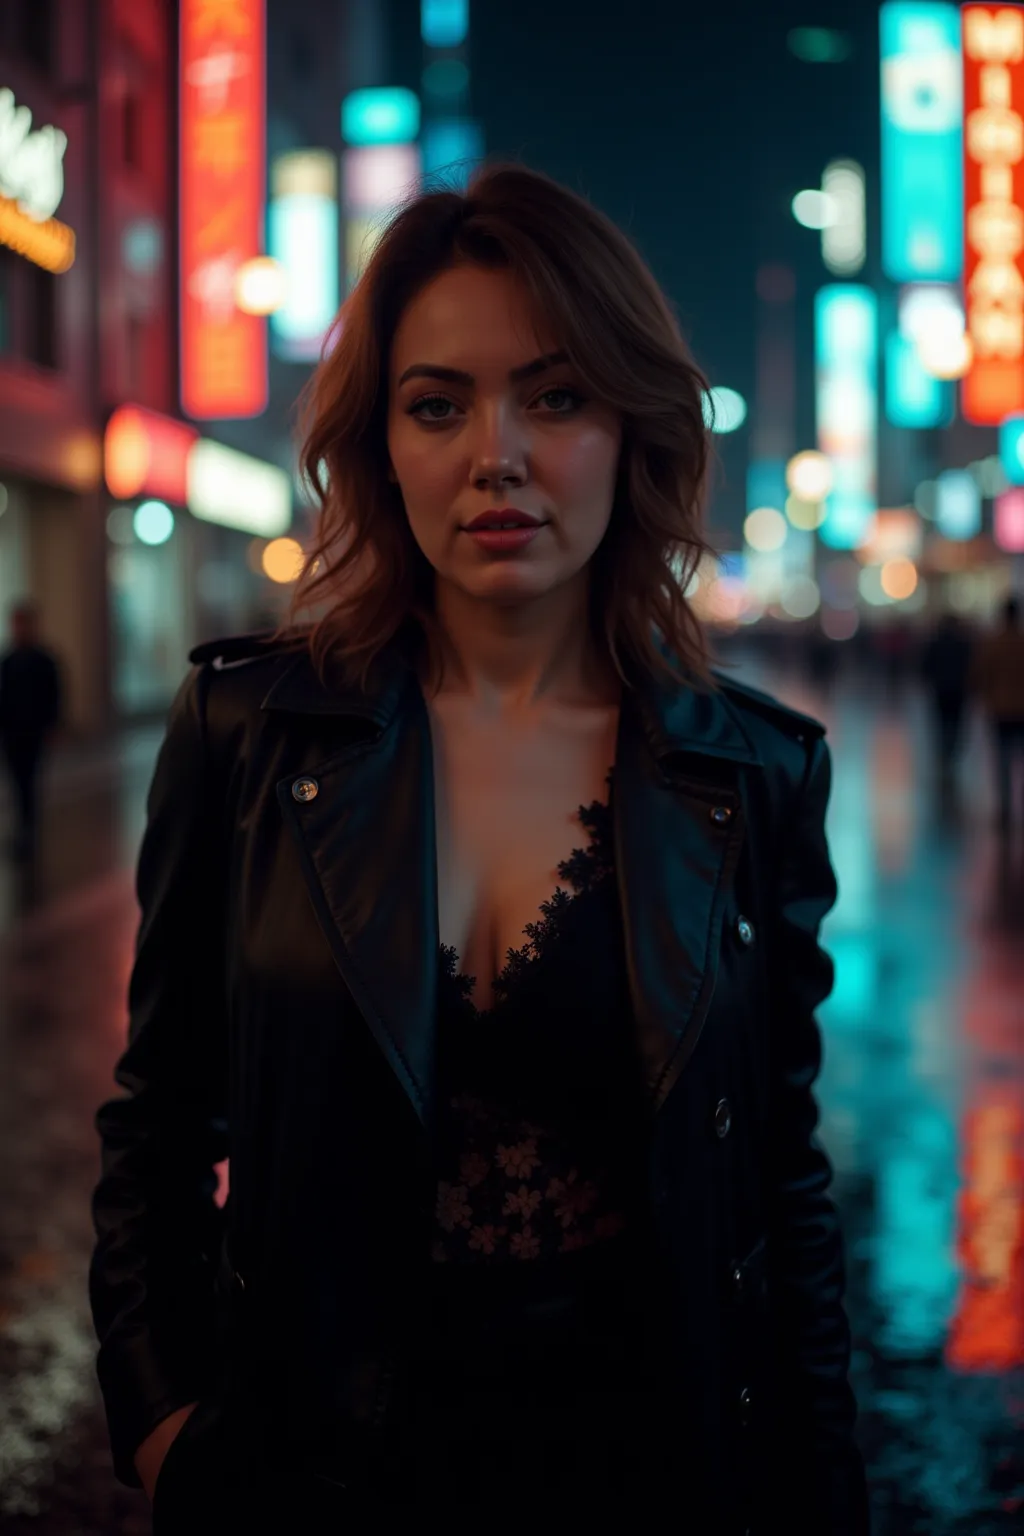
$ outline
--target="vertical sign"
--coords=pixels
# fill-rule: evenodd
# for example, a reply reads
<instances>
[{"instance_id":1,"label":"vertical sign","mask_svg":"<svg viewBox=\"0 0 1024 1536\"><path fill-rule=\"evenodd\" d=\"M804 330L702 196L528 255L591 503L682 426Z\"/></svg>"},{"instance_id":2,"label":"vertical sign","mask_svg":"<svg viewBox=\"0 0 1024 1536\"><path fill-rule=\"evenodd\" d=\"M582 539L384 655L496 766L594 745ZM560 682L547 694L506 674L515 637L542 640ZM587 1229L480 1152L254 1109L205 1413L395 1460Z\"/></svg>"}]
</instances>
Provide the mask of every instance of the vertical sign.
<instances>
[{"instance_id":1,"label":"vertical sign","mask_svg":"<svg viewBox=\"0 0 1024 1536\"><path fill-rule=\"evenodd\" d=\"M855 549L866 535L876 511L878 323L875 291L862 285L836 284L819 289L815 303L816 402L818 447L833 463L833 488L827 499L825 517L819 537L832 548Z\"/></svg>"},{"instance_id":2,"label":"vertical sign","mask_svg":"<svg viewBox=\"0 0 1024 1536\"><path fill-rule=\"evenodd\" d=\"M955 281L961 276L963 191L962 178L962 107L959 10L955 5L907 0L888 0L880 9L882 198L882 263L886 276L898 283L926 280Z\"/></svg>"},{"instance_id":3,"label":"vertical sign","mask_svg":"<svg viewBox=\"0 0 1024 1536\"><path fill-rule=\"evenodd\" d=\"M1024 8L970 5L963 7L965 218L965 311L974 357L961 385L963 415L969 422L996 426L1007 414L1024 412L1024 171L1021 164L1024 150Z\"/></svg>"},{"instance_id":4,"label":"vertical sign","mask_svg":"<svg viewBox=\"0 0 1024 1536\"><path fill-rule=\"evenodd\" d=\"M184 414L201 420L258 416L266 407L268 386L266 319L241 313L234 298L237 268L262 252L265 189L265 0L181 0L180 69L181 397Z\"/></svg>"},{"instance_id":5,"label":"vertical sign","mask_svg":"<svg viewBox=\"0 0 1024 1536\"><path fill-rule=\"evenodd\" d=\"M288 275L286 302L271 316L271 332L275 353L292 361L314 361L319 357L326 333L335 318L339 302L339 265L340 261L337 158L327 150L315 149L289 152L276 158L271 169L271 198L268 221L268 250Z\"/></svg>"}]
</instances>

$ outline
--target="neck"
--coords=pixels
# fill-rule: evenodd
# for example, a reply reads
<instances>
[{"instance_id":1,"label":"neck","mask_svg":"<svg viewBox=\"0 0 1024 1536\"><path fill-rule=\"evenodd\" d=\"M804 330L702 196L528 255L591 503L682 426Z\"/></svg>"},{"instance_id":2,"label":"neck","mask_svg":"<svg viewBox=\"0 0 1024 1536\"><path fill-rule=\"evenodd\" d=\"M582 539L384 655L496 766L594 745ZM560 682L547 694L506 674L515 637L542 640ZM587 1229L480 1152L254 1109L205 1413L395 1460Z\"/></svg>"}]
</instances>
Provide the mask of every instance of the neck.
<instances>
[{"instance_id":1,"label":"neck","mask_svg":"<svg viewBox=\"0 0 1024 1536\"><path fill-rule=\"evenodd\" d=\"M438 581L435 592L435 611L444 666L441 693L459 696L488 714L505 715L535 711L549 705L615 703L619 694L619 680L591 633L586 572L553 593L519 604L500 605L472 598L451 584Z\"/></svg>"}]
</instances>

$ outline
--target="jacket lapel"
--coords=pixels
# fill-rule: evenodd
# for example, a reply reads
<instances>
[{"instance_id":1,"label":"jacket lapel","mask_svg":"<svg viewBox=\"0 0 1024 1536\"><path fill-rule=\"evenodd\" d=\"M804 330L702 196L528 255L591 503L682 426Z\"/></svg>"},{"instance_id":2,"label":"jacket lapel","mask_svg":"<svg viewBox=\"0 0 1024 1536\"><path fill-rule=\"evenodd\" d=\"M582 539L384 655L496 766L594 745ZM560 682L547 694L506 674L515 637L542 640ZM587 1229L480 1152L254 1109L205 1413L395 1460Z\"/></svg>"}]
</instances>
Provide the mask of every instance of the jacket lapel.
<instances>
[{"instance_id":1,"label":"jacket lapel","mask_svg":"<svg viewBox=\"0 0 1024 1536\"><path fill-rule=\"evenodd\" d=\"M347 717L360 727L355 738L300 775L316 782L315 797L302 801L292 793L299 774L277 783L278 803L296 841L311 899L339 971L421 1123L432 1133L435 1120L436 993L439 943L433 758L428 713L414 672L396 648L378 661L365 691L324 686L303 654L282 672L262 703L264 710ZM714 989L724 908L743 841L743 810L738 767L761 764L757 754L724 696L657 685L646 679L625 694L620 725L615 778L616 861L635 1026L652 1111L660 1109L697 1043Z\"/></svg>"},{"instance_id":2,"label":"jacket lapel","mask_svg":"<svg viewBox=\"0 0 1024 1536\"><path fill-rule=\"evenodd\" d=\"M295 838L317 918L348 989L423 1126L432 1129L435 1109L435 1006L439 940L438 931L433 769L429 722L422 695L411 671L394 659L377 669L367 694L322 688L311 665L302 657L273 685L262 708L310 714L348 715L366 724L360 738L323 762L277 783L278 802ZM316 796L304 802L295 798L292 788L301 777L316 781Z\"/></svg>"},{"instance_id":3,"label":"jacket lapel","mask_svg":"<svg viewBox=\"0 0 1024 1536\"><path fill-rule=\"evenodd\" d=\"M651 1112L660 1110L697 1044L716 984L723 915L743 840L743 800L740 792L739 766L760 766L758 755L723 696L691 690L661 689L648 681L625 695L619 738L615 783L616 860L628 974L638 1045Z\"/></svg>"}]
</instances>

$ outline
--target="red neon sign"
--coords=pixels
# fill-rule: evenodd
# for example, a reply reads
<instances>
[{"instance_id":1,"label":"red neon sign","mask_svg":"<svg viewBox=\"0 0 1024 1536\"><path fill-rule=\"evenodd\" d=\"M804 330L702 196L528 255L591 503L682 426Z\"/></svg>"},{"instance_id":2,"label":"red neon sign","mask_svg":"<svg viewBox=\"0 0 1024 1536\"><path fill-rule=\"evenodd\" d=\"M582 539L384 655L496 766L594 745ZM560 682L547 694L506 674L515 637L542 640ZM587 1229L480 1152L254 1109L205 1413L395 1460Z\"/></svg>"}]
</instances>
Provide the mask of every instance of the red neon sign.
<instances>
[{"instance_id":1,"label":"red neon sign","mask_svg":"<svg viewBox=\"0 0 1024 1536\"><path fill-rule=\"evenodd\" d=\"M964 76L965 312L974 358L960 385L964 418L976 424L996 425L1007 415L1024 411L1024 116L1024 7L1003 5L996 7L969 5L962 8Z\"/></svg>"},{"instance_id":2,"label":"red neon sign","mask_svg":"<svg viewBox=\"0 0 1024 1536\"><path fill-rule=\"evenodd\" d=\"M187 501L187 463L190 449L199 436L195 429L184 423L135 406L121 406L110 417L104 437L104 475L109 490L117 499L128 499L140 494L150 494L184 506Z\"/></svg>"},{"instance_id":3,"label":"red neon sign","mask_svg":"<svg viewBox=\"0 0 1024 1536\"><path fill-rule=\"evenodd\" d=\"M266 409L268 389L266 319L240 312L234 299L237 267L262 252L265 191L265 0L181 0L180 71L181 397L184 414L197 419L252 417Z\"/></svg>"}]
</instances>

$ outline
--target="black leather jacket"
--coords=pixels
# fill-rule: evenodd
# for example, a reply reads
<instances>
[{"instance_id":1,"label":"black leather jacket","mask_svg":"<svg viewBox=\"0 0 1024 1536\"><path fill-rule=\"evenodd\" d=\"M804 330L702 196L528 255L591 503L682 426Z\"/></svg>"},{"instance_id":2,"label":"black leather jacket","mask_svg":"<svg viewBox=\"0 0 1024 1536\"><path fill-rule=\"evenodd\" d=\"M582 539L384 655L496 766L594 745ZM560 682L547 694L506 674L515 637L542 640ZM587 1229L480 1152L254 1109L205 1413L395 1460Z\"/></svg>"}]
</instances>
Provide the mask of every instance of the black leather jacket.
<instances>
[{"instance_id":1,"label":"black leather jacket","mask_svg":"<svg viewBox=\"0 0 1024 1536\"><path fill-rule=\"evenodd\" d=\"M136 1487L133 1451L160 1419L185 1402L258 1404L253 1424L309 1474L335 1480L356 1435L381 1420L403 1348L415 1329L433 1208L434 1016L438 939L432 760L428 716L415 676L396 649L385 653L365 691L321 686L309 658L245 636L200 648L174 703L154 778L137 875L142 919L129 991L130 1031L115 1077L126 1093L97 1112L104 1164L92 1205L97 1239L89 1278L116 1475ZM817 932L837 893L823 830L831 767L821 725L723 677L717 693L661 686L644 677L625 696L617 748L615 845L636 1033L649 1091L648 1184L651 1212L671 1273L673 1329L665 1348L677 1353L688 1480L652 1463L670 1500L707 1512L701 1531L861 1536L868 1523L863 1467L855 1447L841 1241L812 1090L822 1051L815 1013L834 974ZM217 1208L213 1166L230 1154L230 1200Z\"/></svg>"}]
</instances>

